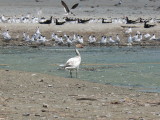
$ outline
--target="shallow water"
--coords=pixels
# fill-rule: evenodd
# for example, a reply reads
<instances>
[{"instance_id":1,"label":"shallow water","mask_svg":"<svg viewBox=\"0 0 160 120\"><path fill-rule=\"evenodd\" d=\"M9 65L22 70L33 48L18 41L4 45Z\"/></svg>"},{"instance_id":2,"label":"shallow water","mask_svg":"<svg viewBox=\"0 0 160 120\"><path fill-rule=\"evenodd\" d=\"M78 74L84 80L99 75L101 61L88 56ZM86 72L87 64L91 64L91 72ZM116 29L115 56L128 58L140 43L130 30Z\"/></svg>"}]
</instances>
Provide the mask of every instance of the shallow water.
<instances>
[{"instance_id":1,"label":"shallow water","mask_svg":"<svg viewBox=\"0 0 160 120\"><path fill-rule=\"evenodd\" d=\"M84 80L106 84L117 85L115 86L131 87L135 87L142 88L142 91L153 92L160 92L160 47L149 47L145 48L137 47L121 47L123 48L115 47L87 47L83 49L79 49L82 57L82 63L78 75L78 79ZM42 47L38 48L20 47L0 47L0 69L23 70L21 71L35 72L44 73L66 77L70 77L69 72L61 69L60 70L58 65L66 62L68 58L75 56L74 48L60 47ZM75 71L72 76L75 77Z\"/></svg>"}]
</instances>

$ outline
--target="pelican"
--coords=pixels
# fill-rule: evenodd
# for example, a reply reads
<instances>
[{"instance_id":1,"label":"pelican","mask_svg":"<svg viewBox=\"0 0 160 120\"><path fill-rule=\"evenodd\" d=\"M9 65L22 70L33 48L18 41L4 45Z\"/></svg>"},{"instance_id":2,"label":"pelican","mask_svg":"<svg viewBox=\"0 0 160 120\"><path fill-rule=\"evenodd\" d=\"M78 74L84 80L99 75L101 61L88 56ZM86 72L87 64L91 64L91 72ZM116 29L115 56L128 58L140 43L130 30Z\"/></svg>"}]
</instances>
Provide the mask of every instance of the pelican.
<instances>
[{"instance_id":1,"label":"pelican","mask_svg":"<svg viewBox=\"0 0 160 120\"><path fill-rule=\"evenodd\" d=\"M72 79L72 71L75 70L76 70L76 79L77 77L79 66L81 62L81 56L78 50L79 49L75 49L75 53L76 51L77 56L71 58L67 60L68 61L64 64L59 65L60 67L64 67L64 69L66 69L70 71L70 75Z\"/></svg>"},{"instance_id":2,"label":"pelican","mask_svg":"<svg viewBox=\"0 0 160 120\"><path fill-rule=\"evenodd\" d=\"M137 41L138 37L138 34L136 34L136 35L132 37L132 41Z\"/></svg>"},{"instance_id":3,"label":"pelican","mask_svg":"<svg viewBox=\"0 0 160 120\"><path fill-rule=\"evenodd\" d=\"M146 38L146 39L150 37L151 35L148 33L143 36Z\"/></svg>"}]
</instances>

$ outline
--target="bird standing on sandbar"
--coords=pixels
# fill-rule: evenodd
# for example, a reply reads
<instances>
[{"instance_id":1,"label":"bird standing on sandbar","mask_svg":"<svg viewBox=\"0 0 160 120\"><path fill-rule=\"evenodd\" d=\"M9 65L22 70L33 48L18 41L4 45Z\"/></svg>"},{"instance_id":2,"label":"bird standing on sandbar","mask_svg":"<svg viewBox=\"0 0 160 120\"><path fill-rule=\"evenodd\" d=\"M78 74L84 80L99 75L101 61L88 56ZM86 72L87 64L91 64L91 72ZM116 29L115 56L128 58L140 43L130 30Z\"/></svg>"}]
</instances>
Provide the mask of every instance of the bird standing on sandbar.
<instances>
[{"instance_id":1,"label":"bird standing on sandbar","mask_svg":"<svg viewBox=\"0 0 160 120\"><path fill-rule=\"evenodd\" d=\"M67 60L68 61L64 64L59 65L59 66L64 68L65 69L69 70L70 71L70 75L72 79L72 71L75 70L76 70L76 78L77 78L79 66L81 62L81 56L78 50L79 49L75 49L75 53L76 51L77 56L71 58Z\"/></svg>"},{"instance_id":2,"label":"bird standing on sandbar","mask_svg":"<svg viewBox=\"0 0 160 120\"><path fill-rule=\"evenodd\" d=\"M51 24L52 22L52 17L51 15L50 19L47 20L43 22L38 22L41 24Z\"/></svg>"}]
</instances>

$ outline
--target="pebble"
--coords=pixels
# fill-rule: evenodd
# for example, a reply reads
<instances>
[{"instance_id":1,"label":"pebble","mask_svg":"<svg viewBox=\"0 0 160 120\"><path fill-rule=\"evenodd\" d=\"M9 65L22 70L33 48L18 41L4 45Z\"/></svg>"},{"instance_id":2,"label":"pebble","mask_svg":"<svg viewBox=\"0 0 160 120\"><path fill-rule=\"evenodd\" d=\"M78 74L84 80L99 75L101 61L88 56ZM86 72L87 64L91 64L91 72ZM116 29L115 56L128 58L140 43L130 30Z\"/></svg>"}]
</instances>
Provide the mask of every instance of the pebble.
<instances>
[{"instance_id":1,"label":"pebble","mask_svg":"<svg viewBox=\"0 0 160 120\"><path fill-rule=\"evenodd\" d=\"M48 87L52 87L54 85L48 85Z\"/></svg>"},{"instance_id":2,"label":"pebble","mask_svg":"<svg viewBox=\"0 0 160 120\"><path fill-rule=\"evenodd\" d=\"M44 103L43 106L44 108L48 108L48 105Z\"/></svg>"},{"instance_id":3,"label":"pebble","mask_svg":"<svg viewBox=\"0 0 160 120\"><path fill-rule=\"evenodd\" d=\"M38 82L43 82L45 80L42 79Z\"/></svg>"},{"instance_id":4,"label":"pebble","mask_svg":"<svg viewBox=\"0 0 160 120\"><path fill-rule=\"evenodd\" d=\"M52 116L55 118L59 118L60 117L56 115Z\"/></svg>"},{"instance_id":5,"label":"pebble","mask_svg":"<svg viewBox=\"0 0 160 120\"><path fill-rule=\"evenodd\" d=\"M28 113L24 113L23 116L30 116L30 114Z\"/></svg>"},{"instance_id":6,"label":"pebble","mask_svg":"<svg viewBox=\"0 0 160 120\"><path fill-rule=\"evenodd\" d=\"M40 114L35 114L35 116L40 116Z\"/></svg>"}]
</instances>

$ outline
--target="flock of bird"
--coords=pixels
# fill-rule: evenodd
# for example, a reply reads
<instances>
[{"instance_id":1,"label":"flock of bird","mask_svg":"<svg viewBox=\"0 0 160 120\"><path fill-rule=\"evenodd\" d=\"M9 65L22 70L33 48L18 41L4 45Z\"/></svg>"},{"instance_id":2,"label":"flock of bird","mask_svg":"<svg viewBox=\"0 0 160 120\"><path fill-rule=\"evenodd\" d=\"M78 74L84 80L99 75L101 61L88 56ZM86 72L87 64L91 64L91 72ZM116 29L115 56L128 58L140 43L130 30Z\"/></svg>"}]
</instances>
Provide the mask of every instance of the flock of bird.
<instances>
[{"instance_id":1,"label":"flock of bird","mask_svg":"<svg viewBox=\"0 0 160 120\"><path fill-rule=\"evenodd\" d=\"M5 15L1 15L0 18L0 23L32 23L45 24L49 24L62 25L66 23L104 23L102 24L107 23L129 24L144 23L144 28L148 28L156 26L153 24L148 24L148 22L151 23L160 23L160 19L155 19L157 18L151 19L145 19L139 18L136 20L131 20L127 17L119 18L87 18L85 19L73 17L64 17L60 19L55 17L55 18L51 16L49 19L45 18L46 17L41 17L39 16L43 13L42 12L41 10L37 12L37 15L40 17L33 16L30 15L32 14L22 15L19 17L15 16L11 17L6 17ZM77 16L70 10L72 10L78 7L79 3L74 4L71 8L68 7L66 3L62 0L61 1L61 3L64 8L65 13L67 13L64 15L70 15ZM114 6L117 6L122 4L122 0L121 0Z\"/></svg>"},{"instance_id":2,"label":"flock of bird","mask_svg":"<svg viewBox=\"0 0 160 120\"><path fill-rule=\"evenodd\" d=\"M43 17L39 18L40 17L34 17L30 15L32 14L27 14L29 15L19 17L13 16L15 17L7 18L3 15L0 18L0 22L5 23L32 23L45 24L49 24L53 23L56 25L62 25L66 23L91 23L100 23L105 24L109 23L128 24L132 24L143 23L145 28L155 27L155 23L159 23L160 21L159 19L145 19L139 18L135 20L132 20L127 17L121 18L99 18L95 19L92 18L84 19L72 17L64 17L62 21L58 21L60 20L51 16L49 19L47 19ZM90 44L97 44L97 43L101 45L110 44L118 44L118 46L121 42L121 41L118 34L113 38L112 36L106 36L104 35L100 38L95 37L94 35L90 35L88 38L88 40L85 40L84 39L82 35L75 34L72 36L66 35L66 34L59 36L56 34L54 33L50 36L52 37L48 39L43 35L42 35L38 27L34 34L30 36L30 35L24 32L23 34L23 38L22 38L25 42L34 43L32 42L40 43L44 43L50 41L54 41L55 43L55 45L66 45L70 46L76 44L84 44L84 40L85 42L87 41ZM155 33L152 37L150 34L146 34L144 35L137 31L137 33L135 36L131 36L132 32L132 28L130 26L124 33L124 35L128 35L128 37L127 41L128 45L132 45L132 43L137 42L141 42L144 38L150 40L160 40L155 37ZM65 2L61 0L61 3L64 8L64 10L67 16L68 15L70 14L74 16L76 15L70 10L72 10L78 7L79 3L74 4L70 9ZM4 41L8 41L13 40L9 32L9 30L7 30L2 33L2 36L4 40ZM120 5L122 4L122 0L120 0L118 4L117 4L114 6ZM38 14L41 14L41 11L39 11ZM17 35L17 38L19 38L19 35ZM53 21L54 18L54 23Z\"/></svg>"},{"instance_id":3,"label":"flock of bird","mask_svg":"<svg viewBox=\"0 0 160 120\"><path fill-rule=\"evenodd\" d=\"M76 44L80 44L82 45L81 47L82 47L87 44L92 45L121 45L121 40L119 36L119 34L117 34L114 36L113 37L111 36L102 35L101 38L99 38L94 35L89 35L87 41L86 39L84 40L83 36L78 34L74 33L74 35L70 35L70 36L64 33L63 35L59 35L55 33L52 33L49 39L48 39L40 32L40 28L38 26L36 30L32 35L30 35L25 32L22 33L22 37L21 39L25 42L29 44L36 43L44 44L48 42L51 42L55 44L53 45L64 46L69 46L67 47L78 45ZM131 36L132 32L132 28L130 27L124 31L124 35L129 38L126 39L126 41L127 45L131 45L136 42L140 43L144 41L142 40L149 41L160 41L160 39L158 38L156 38L155 34L151 35L149 33L143 34L138 31L137 31L135 35ZM8 42L15 39L10 35L9 30L6 30L1 34L3 38L3 41ZM17 36L17 40L19 38L18 34Z\"/></svg>"},{"instance_id":4,"label":"flock of bird","mask_svg":"<svg viewBox=\"0 0 160 120\"><path fill-rule=\"evenodd\" d=\"M6 17L3 15L0 16L0 23L18 23L35 24L49 24L60 25L64 25L66 23L77 24L81 23L79 24L92 23L99 23L106 24L104 23L125 24L131 24L142 23L144 24L144 28L147 28L154 27L156 23L160 23L160 19L152 18L146 19L138 18L135 20L131 20L127 17L117 18L84 18L86 19L81 18L71 17L66 17L68 16L61 18L53 18L53 16L52 16L48 19L44 17L38 18L40 17L31 16L31 14L26 14L28 15L23 15L20 17L15 17L17 16L11 17Z\"/></svg>"}]
</instances>

